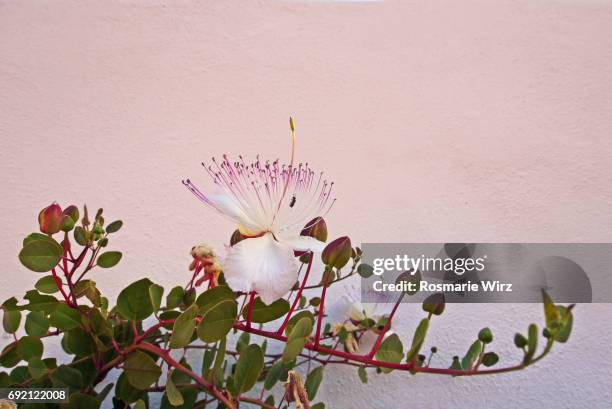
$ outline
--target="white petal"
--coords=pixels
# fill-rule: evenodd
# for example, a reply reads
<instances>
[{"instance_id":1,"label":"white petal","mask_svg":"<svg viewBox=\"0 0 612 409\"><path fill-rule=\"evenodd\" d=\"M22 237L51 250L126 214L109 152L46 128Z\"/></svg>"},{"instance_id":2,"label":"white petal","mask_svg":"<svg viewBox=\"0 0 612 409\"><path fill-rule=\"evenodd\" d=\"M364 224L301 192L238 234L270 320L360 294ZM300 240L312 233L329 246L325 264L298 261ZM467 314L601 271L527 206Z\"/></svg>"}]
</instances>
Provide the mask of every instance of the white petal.
<instances>
[{"instance_id":1,"label":"white petal","mask_svg":"<svg viewBox=\"0 0 612 409\"><path fill-rule=\"evenodd\" d=\"M290 246L295 250L300 251L312 251L316 253L321 253L327 244L314 238L306 236L294 236L292 237L280 237L279 240L284 243L288 244Z\"/></svg>"},{"instance_id":2,"label":"white petal","mask_svg":"<svg viewBox=\"0 0 612 409\"><path fill-rule=\"evenodd\" d=\"M255 232L259 232L265 230L265 227L253 220L253 216L245 212L237 201L237 200L230 196L223 194L216 194L214 195L209 195L208 198L214 208L240 225L242 225Z\"/></svg>"},{"instance_id":3,"label":"white petal","mask_svg":"<svg viewBox=\"0 0 612 409\"><path fill-rule=\"evenodd\" d=\"M267 233L261 237L246 239L231 247L224 261L223 269L226 280L233 290L246 292L256 291L264 303L268 304L280 298L290 290L297 280L298 265L292 249L289 245L275 241L271 233Z\"/></svg>"}]
</instances>

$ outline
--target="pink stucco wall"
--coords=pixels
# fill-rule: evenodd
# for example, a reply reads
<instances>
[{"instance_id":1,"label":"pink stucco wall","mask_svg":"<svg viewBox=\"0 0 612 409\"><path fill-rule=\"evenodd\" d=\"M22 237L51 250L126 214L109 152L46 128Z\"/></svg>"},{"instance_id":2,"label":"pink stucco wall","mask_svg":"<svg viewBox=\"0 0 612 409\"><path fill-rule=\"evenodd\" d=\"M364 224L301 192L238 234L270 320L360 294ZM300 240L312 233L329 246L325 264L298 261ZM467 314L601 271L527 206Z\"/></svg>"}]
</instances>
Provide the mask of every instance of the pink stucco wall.
<instances>
[{"instance_id":1,"label":"pink stucco wall","mask_svg":"<svg viewBox=\"0 0 612 409\"><path fill-rule=\"evenodd\" d=\"M101 272L95 280L112 296L126 283L145 275L167 286L186 280L187 250L199 240L221 247L234 227L201 206L179 183L183 177L206 181L198 163L220 153L287 158L289 147L287 116L295 115L298 128L298 158L326 172L336 183L338 201L328 219L332 235L349 234L357 241L555 241L612 241L612 3L601 1L386 1L382 2L230 1L202 2L180 1L4 1L0 2L0 163L2 202L0 241L0 299L24 290L37 278L20 267L16 257L21 237L35 228L36 211L53 200L103 206L109 219L124 218L125 226L113 245L125 251L125 258L114 272ZM489 407L504 395L507 407L600 407L611 398L610 377L612 363L600 348L610 344L610 307L603 305L577 307L574 339L533 370L510 375L477 379L410 378L407 373L375 378L368 387L361 387L354 372L343 368L326 373L329 381L320 394L335 408L401 407L398 401L417 399L420 407ZM503 306L454 306L432 329L443 358L462 353L483 323L492 327L500 337L499 351L516 360L511 334L542 318L539 305ZM410 305L398 331L408 338L416 322Z\"/></svg>"}]
</instances>

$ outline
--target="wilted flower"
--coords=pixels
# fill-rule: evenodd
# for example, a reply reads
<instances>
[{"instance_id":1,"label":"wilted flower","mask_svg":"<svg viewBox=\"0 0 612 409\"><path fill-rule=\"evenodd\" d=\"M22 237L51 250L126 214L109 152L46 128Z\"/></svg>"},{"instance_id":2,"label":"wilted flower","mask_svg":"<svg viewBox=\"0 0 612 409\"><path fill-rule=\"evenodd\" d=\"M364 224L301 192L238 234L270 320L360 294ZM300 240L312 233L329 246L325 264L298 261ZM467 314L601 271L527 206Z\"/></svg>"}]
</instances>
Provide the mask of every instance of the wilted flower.
<instances>
[{"instance_id":1,"label":"wilted flower","mask_svg":"<svg viewBox=\"0 0 612 409\"><path fill-rule=\"evenodd\" d=\"M210 281L210 287L215 287L218 283L218 278L222 270L222 268L216 257L212 248L206 244L200 244L192 248L191 253L193 260L189 267L190 271L194 271L193 277L191 281L195 287L197 287L206 281ZM195 280L201 271L205 272L196 282Z\"/></svg>"},{"instance_id":2,"label":"wilted flower","mask_svg":"<svg viewBox=\"0 0 612 409\"><path fill-rule=\"evenodd\" d=\"M285 386L285 400L288 402L294 402L296 409L310 409L310 405L306 391L303 383L299 375L295 371L291 370L288 373L287 383L286 381Z\"/></svg>"},{"instance_id":3,"label":"wilted flower","mask_svg":"<svg viewBox=\"0 0 612 409\"><path fill-rule=\"evenodd\" d=\"M301 231L310 227L306 223L325 214L333 204L330 195L333 184L323 179L322 173L317 174L306 164L293 165L294 152L292 144L291 160L288 166L273 162L258 160L247 165L240 155L238 161L231 163L225 154L220 162L214 159L211 166L204 165L216 186L218 192L206 195L189 180L183 182L196 197L238 224L239 233L244 239L240 241L235 240L223 262L223 270L227 282L234 290L247 292L256 291L265 303L270 303L281 297L293 287L298 277L298 263L293 251L306 251L321 250L324 244L310 236L300 236Z\"/></svg>"}]
</instances>

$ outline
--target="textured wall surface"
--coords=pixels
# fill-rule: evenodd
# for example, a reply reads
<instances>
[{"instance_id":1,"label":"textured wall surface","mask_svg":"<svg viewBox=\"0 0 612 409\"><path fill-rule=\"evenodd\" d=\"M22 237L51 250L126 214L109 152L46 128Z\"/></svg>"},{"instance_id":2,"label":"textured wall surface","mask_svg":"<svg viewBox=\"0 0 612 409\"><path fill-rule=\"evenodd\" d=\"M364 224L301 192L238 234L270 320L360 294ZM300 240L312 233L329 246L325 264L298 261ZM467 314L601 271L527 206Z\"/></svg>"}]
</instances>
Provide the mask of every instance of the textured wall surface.
<instances>
[{"instance_id":1,"label":"textured wall surface","mask_svg":"<svg viewBox=\"0 0 612 409\"><path fill-rule=\"evenodd\" d=\"M112 245L126 253L117 269L97 273L96 281L113 299L123 285L145 275L167 286L187 281L188 248L203 240L221 249L234 227L195 200L179 182L184 177L207 182L199 161L223 153L288 158L288 115L297 117L299 158L335 179L337 203L327 219L332 235L350 234L355 241L606 242L612 241L612 115L612 3L604 1L463 1L307 2L303 1L199 2L182 1L46 2L1 0L0 5L0 161L2 208L0 215L0 298L23 293L38 277L19 266L16 256L23 236L36 228L36 212L53 200L103 206L108 219L122 218L126 223ZM507 375L462 379L396 373L373 377L367 386L360 385L354 368L329 368L320 396L333 408L541 407L546 408L607 407L612 397L612 360L605 350L612 342L610 305L578 305L573 338L532 369ZM434 321L428 346L435 342L441 351L438 364L445 365L453 354L463 354L481 326L490 325L496 336L496 346L505 362L520 359L512 344L513 333L543 319L540 305L450 305L444 316ZM420 314L415 306L405 306L398 331L407 342Z\"/></svg>"}]
</instances>

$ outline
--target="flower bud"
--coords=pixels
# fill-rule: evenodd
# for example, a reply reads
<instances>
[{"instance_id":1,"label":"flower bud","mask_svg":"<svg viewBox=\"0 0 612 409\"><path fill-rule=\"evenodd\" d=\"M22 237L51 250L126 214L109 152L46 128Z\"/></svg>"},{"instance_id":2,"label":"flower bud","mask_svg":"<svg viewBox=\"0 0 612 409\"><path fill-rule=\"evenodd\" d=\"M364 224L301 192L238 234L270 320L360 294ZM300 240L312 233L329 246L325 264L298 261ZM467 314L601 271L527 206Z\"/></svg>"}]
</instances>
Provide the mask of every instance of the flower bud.
<instances>
[{"instance_id":1,"label":"flower bud","mask_svg":"<svg viewBox=\"0 0 612 409\"><path fill-rule=\"evenodd\" d=\"M524 348L527 344L527 340L522 334L518 333L516 333L514 339L514 344L519 348Z\"/></svg>"},{"instance_id":2,"label":"flower bud","mask_svg":"<svg viewBox=\"0 0 612 409\"><path fill-rule=\"evenodd\" d=\"M57 233L60 229L60 224L62 216L62 210L60 206L55 202L49 206L43 209L39 214L39 219L38 217L41 232L47 234L52 234Z\"/></svg>"},{"instance_id":3,"label":"flower bud","mask_svg":"<svg viewBox=\"0 0 612 409\"><path fill-rule=\"evenodd\" d=\"M422 306L423 310L431 314L437 315L441 315L445 308L445 297L443 293L436 293L427 297L423 302Z\"/></svg>"},{"instance_id":4,"label":"flower bud","mask_svg":"<svg viewBox=\"0 0 612 409\"><path fill-rule=\"evenodd\" d=\"M326 242L328 236L328 232L326 223L322 217L316 217L307 223L301 232L301 236L305 236L312 237L322 242Z\"/></svg>"},{"instance_id":5,"label":"flower bud","mask_svg":"<svg viewBox=\"0 0 612 409\"><path fill-rule=\"evenodd\" d=\"M74 205L69 206L63 210L63 214L66 215L70 216L74 222L75 223L78 221L79 217L79 212L78 208Z\"/></svg>"},{"instance_id":6,"label":"flower bud","mask_svg":"<svg viewBox=\"0 0 612 409\"><path fill-rule=\"evenodd\" d=\"M482 329L481 329L478 335L478 339L484 343L485 344L492 342L493 338L493 336L491 330L487 327Z\"/></svg>"},{"instance_id":7,"label":"flower bud","mask_svg":"<svg viewBox=\"0 0 612 409\"><path fill-rule=\"evenodd\" d=\"M322 254L322 261L328 266L339 269L345 266L350 259L352 251L351 241L346 235L333 241L326 246Z\"/></svg>"},{"instance_id":8,"label":"flower bud","mask_svg":"<svg viewBox=\"0 0 612 409\"><path fill-rule=\"evenodd\" d=\"M71 216L64 214L61 219L60 225L59 227L61 231L67 232L71 231L74 227L75 223Z\"/></svg>"}]
</instances>

